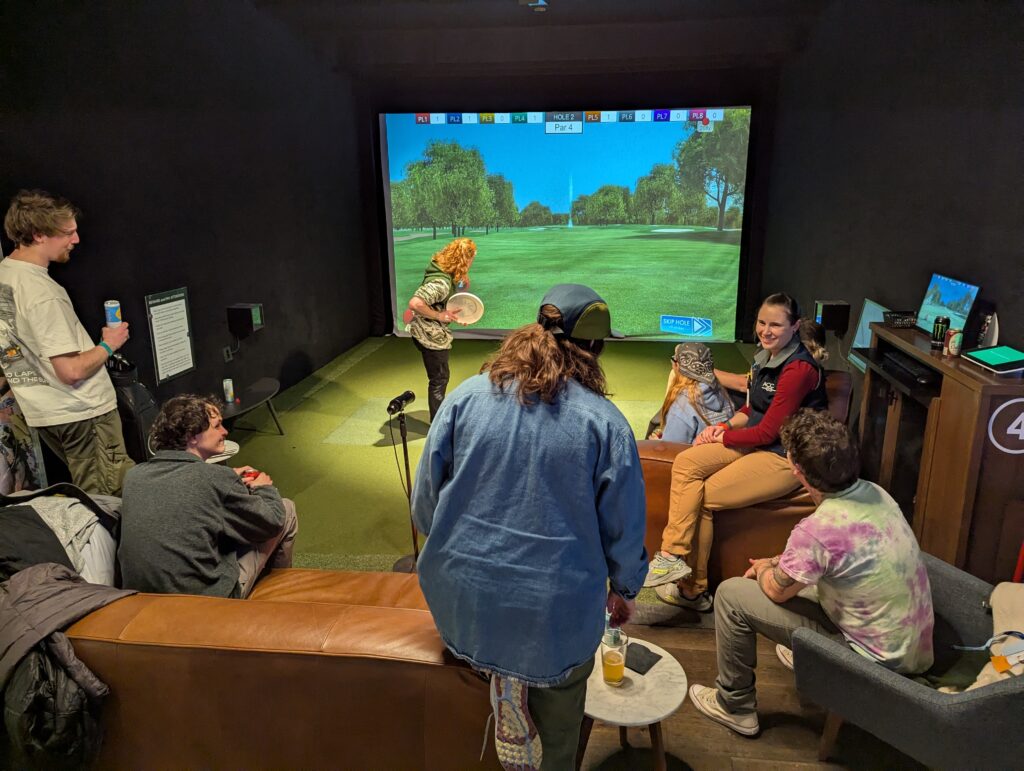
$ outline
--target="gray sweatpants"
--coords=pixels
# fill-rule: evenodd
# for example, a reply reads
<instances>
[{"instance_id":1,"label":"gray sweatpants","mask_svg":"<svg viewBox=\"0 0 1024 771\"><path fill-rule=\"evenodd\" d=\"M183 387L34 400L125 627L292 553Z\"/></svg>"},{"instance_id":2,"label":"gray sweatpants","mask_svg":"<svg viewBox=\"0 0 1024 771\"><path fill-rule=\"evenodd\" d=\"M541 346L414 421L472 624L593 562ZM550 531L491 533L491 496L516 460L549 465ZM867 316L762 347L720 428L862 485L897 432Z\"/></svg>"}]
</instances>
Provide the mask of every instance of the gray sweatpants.
<instances>
[{"instance_id":1,"label":"gray sweatpants","mask_svg":"<svg viewBox=\"0 0 1024 771\"><path fill-rule=\"evenodd\" d=\"M843 636L827 616L817 600L815 587L807 587L796 597L782 604L777 604L767 597L755 580L735 576L722 583L715 595L715 620L718 672L716 682L719 702L730 713L747 713L756 711L755 667L757 662L756 635L760 633L772 640L792 648L792 632L799 628L808 628L828 637L842 641Z\"/></svg>"}]
</instances>

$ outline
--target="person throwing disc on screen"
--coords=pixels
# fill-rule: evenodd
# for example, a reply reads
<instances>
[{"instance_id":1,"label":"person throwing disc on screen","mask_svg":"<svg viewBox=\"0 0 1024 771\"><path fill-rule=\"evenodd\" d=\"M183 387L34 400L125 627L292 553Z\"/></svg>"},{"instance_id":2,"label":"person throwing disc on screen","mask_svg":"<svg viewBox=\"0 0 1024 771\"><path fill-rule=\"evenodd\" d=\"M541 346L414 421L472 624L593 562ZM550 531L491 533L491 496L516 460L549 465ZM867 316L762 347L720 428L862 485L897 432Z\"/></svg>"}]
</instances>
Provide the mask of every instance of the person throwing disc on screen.
<instances>
[{"instance_id":1,"label":"person throwing disc on screen","mask_svg":"<svg viewBox=\"0 0 1024 771\"><path fill-rule=\"evenodd\" d=\"M408 328L416 348L420 351L428 378L428 402L430 419L433 420L445 396L449 379L449 354L454 337L448 327L451 322L460 322L458 309L447 310L446 303L455 292L468 286L468 271L475 257L477 249L475 242L468 238L457 238L450 242L433 256L421 283L407 304L412 314Z\"/></svg>"}]
</instances>

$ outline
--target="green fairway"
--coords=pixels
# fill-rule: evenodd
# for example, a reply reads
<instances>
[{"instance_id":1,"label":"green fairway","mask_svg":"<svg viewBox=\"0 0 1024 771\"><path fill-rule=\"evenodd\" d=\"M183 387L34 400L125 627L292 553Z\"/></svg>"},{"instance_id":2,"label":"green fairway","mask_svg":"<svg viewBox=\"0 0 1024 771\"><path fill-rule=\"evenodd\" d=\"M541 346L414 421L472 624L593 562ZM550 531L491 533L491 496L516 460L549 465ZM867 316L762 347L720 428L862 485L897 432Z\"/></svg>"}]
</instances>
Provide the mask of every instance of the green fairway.
<instances>
[{"instance_id":1,"label":"green fairway","mask_svg":"<svg viewBox=\"0 0 1024 771\"><path fill-rule=\"evenodd\" d=\"M661 314L711 318L714 334L701 340L735 341L735 309L738 276L740 232L690 226L666 226L612 225L505 229L484 235L483 230L466 229L464 235L477 241L478 254L470 273L471 291L482 299L487 312L477 327L490 330L514 328L534 320L540 299L551 284L567 282L588 284L606 299L612 312L613 325L628 336L663 339L672 337L659 329ZM400 312L421 281L430 257L451 239L450 232L439 230L437 240L430 237L431 231L395 231L396 299Z\"/></svg>"}]
</instances>

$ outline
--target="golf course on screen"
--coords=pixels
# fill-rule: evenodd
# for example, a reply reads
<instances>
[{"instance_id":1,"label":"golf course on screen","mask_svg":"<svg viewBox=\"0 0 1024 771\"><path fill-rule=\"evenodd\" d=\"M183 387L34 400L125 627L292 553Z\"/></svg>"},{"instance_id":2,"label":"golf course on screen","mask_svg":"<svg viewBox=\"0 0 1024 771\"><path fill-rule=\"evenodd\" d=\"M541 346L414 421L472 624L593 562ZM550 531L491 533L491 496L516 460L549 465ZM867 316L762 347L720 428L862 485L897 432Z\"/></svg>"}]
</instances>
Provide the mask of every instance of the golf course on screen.
<instances>
[{"instance_id":1,"label":"golf course on screen","mask_svg":"<svg viewBox=\"0 0 1024 771\"><path fill-rule=\"evenodd\" d=\"M396 330L403 332L402 314L434 254L455 237L471 237L478 246L468 289L485 303L484 317L467 331L500 333L534 321L541 298L553 283L582 283L593 287L609 304L614 328L631 338L734 341L750 113L749 107L670 112L697 119L669 121L669 110L646 111L656 116L644 122L582 122L572 135L551 134L552 122L478 123L458 113L461 123L426 123L419 114L388 115L383 123L388 165L388 192Z\"/></svg>"}]
</instances>

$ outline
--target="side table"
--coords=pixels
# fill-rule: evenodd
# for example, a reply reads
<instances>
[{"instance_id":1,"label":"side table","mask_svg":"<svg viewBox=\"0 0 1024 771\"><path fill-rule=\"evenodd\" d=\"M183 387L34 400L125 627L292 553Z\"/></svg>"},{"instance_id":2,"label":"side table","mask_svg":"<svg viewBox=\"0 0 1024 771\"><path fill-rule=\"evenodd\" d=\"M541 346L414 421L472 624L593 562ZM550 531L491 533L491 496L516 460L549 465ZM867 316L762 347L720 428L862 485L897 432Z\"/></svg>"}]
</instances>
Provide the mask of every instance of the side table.
<instances>
[{"instance_id":1,"label":"side table","mask_svg":"<svg viewBox=\"0 0 1024 771\"><path fill-rule=\"evenodd\" d=\"M661 657L644 676L627 668L622 685L618 687L609 686L603 681L600 650L595 654L595 666L587 684L587 693L576 763L577 770L581 765L594 721L599 720L619 727L620 742L623 747L628 747L627 727L649 726L656 770L665 771L666 763L661 721L675 712L682 704L686 696L688 684L684 669L672 655L653 643L631 639L630 643L639 642Z\"/></svg>"},{"instance_id":2,"label":"side table","mask_svg":"<svg viewBox=\"0 0 1024 771\"><path fill-rule=\"evenodd\" d=\"M260 379L246 389L240 396L238 403L226 404L222 412L222 417L225 422L239 417L251 411L262 404L266 404L279 432L283 437L284 433L271 399L279 392L280 384L277 379L266 377Z\"/></svg>"}]
</instances>

